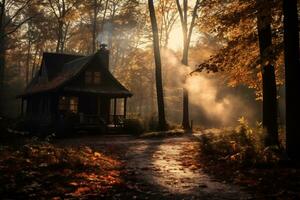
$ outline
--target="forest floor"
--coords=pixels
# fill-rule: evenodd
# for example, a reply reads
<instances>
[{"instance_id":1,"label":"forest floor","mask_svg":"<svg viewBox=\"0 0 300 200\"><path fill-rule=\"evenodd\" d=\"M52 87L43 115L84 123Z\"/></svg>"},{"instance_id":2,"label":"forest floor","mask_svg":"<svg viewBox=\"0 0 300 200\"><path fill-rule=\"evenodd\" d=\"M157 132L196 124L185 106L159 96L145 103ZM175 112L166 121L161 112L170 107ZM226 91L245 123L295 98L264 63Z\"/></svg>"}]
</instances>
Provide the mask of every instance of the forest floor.
<instances>
[{"instance_id":1,"label":"forest floor","mask_svg":"<svg viewBox=\"0 0 300 200\"><path fill-rule=\"evenodd\" d=\"M195 199L247 199L251 196L243 191L237 186L212 178L202 170L200 165L197 165L197 157L186 152L186 146L196 146L198 142L196 137L191 135L189 136L160 139L138 139L128 136L108 136L100 138L83 138L59 140L57 144L64 146L72 145L70 146L86 145L97 150L106 150L105 154L117 153L119 158L125 165L122 173L125 186L121 191L117 188L112 193L116 199Z\"/></svg>"},{"instance_id":2,"label":"forest floor","mask_svg":"<svg viewBox=\"0 0 300 200\"><path fill-rule=\"evenodd\" d=\"M5 187L0 189L0 196L11 199L29 198L50 199L172 199L210 199L214 200L219 199L300 199L299 189L300 179L300 170L287 168L281 169L237 169L231 168L225 163L212 161L201 153L201 145L198 134L187 134L179 137L156 138L138 138L126 135L102 136L88 136L53 140L50 144L46 143L41 146L34 144L25 144L26 148L19 149L1 146L0 153L0 173L6 175L0 176L0 184ZM37 152L49 152L42 155L33 155Z\"/></svg>"}]
</instances>

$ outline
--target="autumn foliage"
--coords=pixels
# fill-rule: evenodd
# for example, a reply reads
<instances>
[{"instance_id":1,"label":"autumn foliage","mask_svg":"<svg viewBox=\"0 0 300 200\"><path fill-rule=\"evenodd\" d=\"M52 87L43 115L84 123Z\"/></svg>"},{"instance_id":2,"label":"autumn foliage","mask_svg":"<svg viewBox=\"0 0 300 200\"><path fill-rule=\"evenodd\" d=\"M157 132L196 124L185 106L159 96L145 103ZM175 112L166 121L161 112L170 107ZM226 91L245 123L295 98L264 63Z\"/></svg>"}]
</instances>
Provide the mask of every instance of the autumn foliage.
<instances>
[{"instance_id":1,"label":"autumn foliage","mask_svg":"<svg viewBox=\"0 0 300 200\"><path fill-rule=\"evenodd\" d=\"M52 199L89 197L104 196L113 186L121 183L120 172L119 170L122 165L120 162L99 152L95 152L90 147L70 148L61 148L48 143L32 142L16 149L8 147L2 146L0 150L0 183L1 181L0 194L1 197L16 198L54 198Z\"/></svg>"}]
</instances>

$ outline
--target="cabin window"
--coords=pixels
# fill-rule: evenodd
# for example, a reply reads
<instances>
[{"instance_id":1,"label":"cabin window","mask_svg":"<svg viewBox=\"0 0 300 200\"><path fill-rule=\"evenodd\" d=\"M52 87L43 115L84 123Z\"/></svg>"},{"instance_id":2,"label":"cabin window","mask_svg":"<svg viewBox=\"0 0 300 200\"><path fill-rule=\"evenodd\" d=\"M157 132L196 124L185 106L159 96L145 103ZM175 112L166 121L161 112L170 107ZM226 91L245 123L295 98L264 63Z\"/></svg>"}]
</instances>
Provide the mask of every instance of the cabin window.
<instances>
[{"instance_id":1,"label":"cabin window","mask_svg":"<svg viewBox=\"0 0 300 200\"><path fill-rule=\"evenodd\" d=\"M69 106L68 98L64 96L63 96L59 98L59 110L65 110L63 111L68 110L68 104Z\"/></svg>"},{"instance_id":2,"label":"cabin window","mask_svg":"<svg viewBox=\"0 0 300 200\"><path fill-rule=\"evenodd\" d=\"M101 82L101 74L100 72L96 72L86 71L85 74L85 83L88 84L100 84Z\"/></svg>"},{"instance_id":3,"label":"cabin window","mask_svg":"<svg viewBox=\"0 0 300 200\"><path fill-rule=\"evenodd\" d=\"M71 97L70 100L70 111L74 113L77 113L78 111L78 98L76 97Z\"/></svg>"},{"instance_id":4,"label":"cabin window","mask_svg":"<svg viewBox=\"0 0 300 200\"><path fill-rule=\"evenodd\" d=\"M100 84L101 80L101 76L100 72L94 72L94 84Z\"/></svg>"},{"instance_id":5,"label":"cabin window","mask_svg":"<svg viewBox=\"0 0 300 200\"><path fill-rule=\"evenodd\" d=\"M85 83L90 84L92 83L92 72L88 71L86 71L85 74Z\"/></svg>"},{"instance_id":6,"label":"cabin window","mask_svg":"<svg viewBox=\"0 0 300 200\"><path fill-rule=\"evenodd\" d=\"M78 98L76 97L71 97L61 96L59 99L59 110L62 111L70 111L74 113L77 113L78 111Z\"/></svg>"}]
</instances>

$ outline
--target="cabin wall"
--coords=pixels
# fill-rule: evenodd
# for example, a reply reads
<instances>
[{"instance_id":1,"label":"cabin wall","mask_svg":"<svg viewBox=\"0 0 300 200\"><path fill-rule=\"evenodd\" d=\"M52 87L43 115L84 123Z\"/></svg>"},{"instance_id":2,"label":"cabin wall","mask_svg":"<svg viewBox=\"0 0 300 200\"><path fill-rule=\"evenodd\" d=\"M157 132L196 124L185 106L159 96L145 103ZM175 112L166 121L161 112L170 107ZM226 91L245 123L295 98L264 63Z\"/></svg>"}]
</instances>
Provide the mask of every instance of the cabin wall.
<instances>
[{"instance_id":1,"label":"cabin wall","mask_svg":"<svg viewBox=\"0 0 300 200\"><path fill-rule=\"evenodd\" d=\"M50 101L50 112L52 116L53 121L54 120L57 120L58 118L58 99L59 95L56 93L52 95L51 94Z\"/></svg>"},{"instance_id":2,"label":"cabin wall","mask_svg":"<svg viewBox=\"0 0 300 200\"><path fill-rule=\"evenodd\" d=\"M52 95L48 94L42 94L40 95L35 95L28 97L24 99L26 104L25 107L25 113L27 117L36 118L42 118L40 119L48 118L52 117L55 113L54 112L56 109L53 99Z\"/></svg>"}]
</instances>

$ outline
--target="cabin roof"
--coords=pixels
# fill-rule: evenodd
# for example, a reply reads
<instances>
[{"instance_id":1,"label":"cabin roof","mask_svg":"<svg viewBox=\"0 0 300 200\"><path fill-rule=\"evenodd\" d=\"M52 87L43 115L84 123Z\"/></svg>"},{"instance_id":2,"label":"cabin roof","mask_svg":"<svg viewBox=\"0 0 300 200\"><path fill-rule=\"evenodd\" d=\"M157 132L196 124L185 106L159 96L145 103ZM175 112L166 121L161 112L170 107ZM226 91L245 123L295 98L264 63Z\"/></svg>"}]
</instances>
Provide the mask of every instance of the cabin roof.
<instances>
[{"instance_id":1,"label":"cabin roof","mask_svg":"<svg viewBox=\"0 0 300 200\"><path fill-rule=\"evenodd\" d=\"M86 86L72 86L68 85L68 83L83 72L84 70L94 58L99 59L101 57L96 55L101 52L95 53L95 54L88 56L66 54L52 53L43 53L43 57L41 66L38 72L22 93L17 97L24 97L39 93L49 92L60 89L64 91L79 92L93 93L95 94L117 96L124 97L129 97L133 95L110 73L108 69L107 69L99 63L99 67L103 67L105 75L110 81L110 85Z\"/></svg>"},{"instance_id":2,"label":"cabin roof","mask_svg":"<svg viewBox=\"0 0 300 200\"><path fill-rule=\"evenodd\" d=\"M84 57L85 56L80 55L64 54L52 53L46 52L43 54L43 58L42 62L44 62L47 71L48 77L50 80L57 76L63 69L65 64L73 60Z\"/></svg>"}]
</instances>

